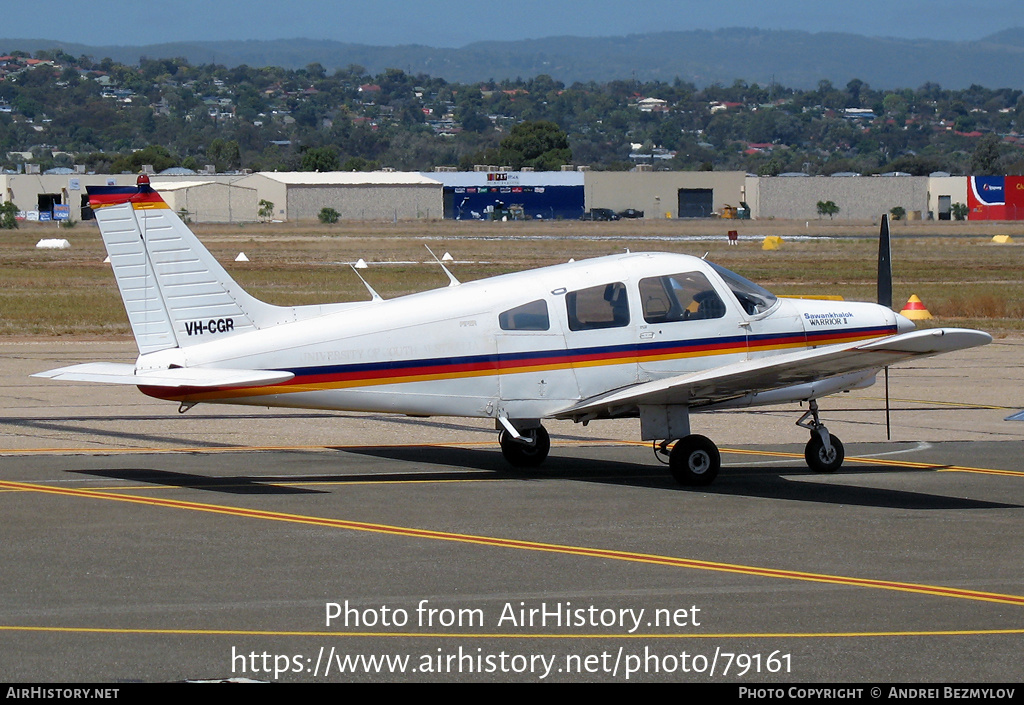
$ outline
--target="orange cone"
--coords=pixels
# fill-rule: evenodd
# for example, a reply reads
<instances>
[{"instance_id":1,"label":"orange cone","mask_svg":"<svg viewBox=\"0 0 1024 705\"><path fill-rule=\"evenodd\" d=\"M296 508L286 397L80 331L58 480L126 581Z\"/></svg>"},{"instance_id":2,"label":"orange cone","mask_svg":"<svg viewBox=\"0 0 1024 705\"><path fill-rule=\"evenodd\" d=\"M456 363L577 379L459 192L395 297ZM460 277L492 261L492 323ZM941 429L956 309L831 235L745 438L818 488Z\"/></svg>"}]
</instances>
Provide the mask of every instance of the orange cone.
<instances>
[{"instance_id":1,"label":"orange cone","mask_svg":"<svg viewBox=\"0 0 1024 705\"><path fill-rule=\"evenodd\" d=\"M913 320L923 320L933 318L932 314L929 312L919 297L912 295L900 313L907 318Z\"/></svg>"}]
</instances>

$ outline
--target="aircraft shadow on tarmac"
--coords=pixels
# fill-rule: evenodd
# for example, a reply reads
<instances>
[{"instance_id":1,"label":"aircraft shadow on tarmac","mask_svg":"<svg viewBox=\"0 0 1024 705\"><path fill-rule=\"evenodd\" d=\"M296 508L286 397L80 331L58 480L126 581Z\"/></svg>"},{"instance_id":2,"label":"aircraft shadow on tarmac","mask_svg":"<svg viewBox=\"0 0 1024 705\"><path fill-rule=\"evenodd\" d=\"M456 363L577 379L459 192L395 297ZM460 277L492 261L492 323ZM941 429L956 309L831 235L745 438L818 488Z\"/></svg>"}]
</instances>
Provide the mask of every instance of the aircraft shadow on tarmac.
<instances>
[{"instance_id":1,"label":"aircraft shadow on tarmac","mask_svg":"<svg viewBox=\"0 0 1024 705\"><path fill-rule=\"evenodd\" d=\"M472 425L435 421L418 418L395 417L387 415L357 415L332 413L250 414L221 415L217 414L165 415L115 415L74 417L0 418L0 428L8 427L13 431L28 429L89 436L119 443L169 444L173 447L206 448L236 448L238 443L207 440L201 433L147 433L137 430L122 430L122 425L115 428L104 427L100 424L131 424L133 428L143 428L142 422L158 422L163 428L176 429L176 424L192 424L198 421L241 423L255 420L288 423L307 421L371 420L381 422L464 432L481 432L480 428ZM485 435L494 433L488 430Z\"/></svg>"},{"instance_id":2,"label":"aircraft shadow on tarmac","mask_svg":"<svg viewBox=\"0 0 1024 705\"><path fill-rule=\"evenodd\" d=\"M793 466L753 467L733 466L723 469L713 485L707 487L685 488L676 484L664 466L589 458L571 458L550 456L541 468L510 468L499 453L489 450L427 446L382 447L343 448L344 452L419 464L426 463L460 468L494 471L500 478L526 480L558 479L609 484L683 492L755 497L770 499L914 510L948 510L1024 508L1020 505L900 490L813 481L818 477L801 462L794 460ZM910 469L900 466L876 466L869 468L850 468L828 476L832 478L846 474L917 473L934 472L927 469ZM454 474L452 479L465 479L465 473ZM409 475L398 475L399 479L409 480Z\"/></svg>"},{"instance_id":3,"label":"aircraft shadow on tarmac","mask_svg":"<svg viewBox=\"0 0 1024 705\"><path fill-rule=\"evenodd\" d=\"M318 454L317 466L324 469L350 454L405 463L448 467L430 472L385 472L294 474L209 476L149 468L74 470L68 472L117 480L241 495L324 494L344 490L300 487L304 483L341 485L371 482L376 483L435 482L484 478L515 481L559 480L627 486L693 494L708 494L895 509L928 510L954 510L1024 508L1020 505L894 489L838 484L834 478L848 474L929 473L933 470L880 466L844 469L833 475L821 476L812 473L796 459L791 466L731 466L723 470L713 485L707 487L683 488L676 484L664 466L596 458L574 458L550 456L542 468L511 468L496 450L430 446L348 446L334 449L339 453L333 460ZM467 470L484 471L489 474L467 474ZM814 481L820 477L829 477L829 482Z\"/></svg>"},{"instance_id":4,"label":"aircraft shadow on tarmac","mask_svg":"<svg viewBox=\"0 0 1024 705\"><path fill-rule=\"evenodd\" d=\"M126 481L191 489L197 489L239 495L286 494L325 494L327 491L300 487L291 486L291 483L302 482L304 478L258 477L244 475L215 477L145 468L124 469L74 470L68 471L77 474L97 476L120 481ZM324 479L318 475L317 480Z\"/></svg>"},{"instance_id":5,"label":"aircraft shadow on tarmac","mask_svg":"<svg viewBox=\"0 0 1024 705\"><path fill-rule=\"evenodd\" d=\"M135 432L106 428L96 425L87 425L114 420L139 422L140 418L108 417L99 418L65 419L46 418L34 419L15 418L9 419L0 419L0 426L50 431L78 435L85 435L120 442L125 442L153 444L161 443L182 444L183 440L180 436ZM231 447L233 444L196 439L189 439L186 444L191 447L212 448Z\"/></svg>"}]
</instances>

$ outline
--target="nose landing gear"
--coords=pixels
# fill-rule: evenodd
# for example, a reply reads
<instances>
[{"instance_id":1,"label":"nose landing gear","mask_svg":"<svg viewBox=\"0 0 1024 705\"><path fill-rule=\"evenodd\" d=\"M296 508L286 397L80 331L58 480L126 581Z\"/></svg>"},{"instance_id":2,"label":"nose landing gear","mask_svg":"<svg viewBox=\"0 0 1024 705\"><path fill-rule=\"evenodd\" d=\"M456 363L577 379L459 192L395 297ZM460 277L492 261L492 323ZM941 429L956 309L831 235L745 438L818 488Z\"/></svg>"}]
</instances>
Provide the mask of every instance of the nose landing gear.
<instances>
[{"instance_id":1,"label":"nose landing gear","mask_svg":"<svg viewBox=\"0 0 1024 705\"><path fill-rule=\"evenodd\" d=\"M837 436L830 434L825 425L820 422L818 406L816 400L810 400L809 405L809 410L800 417L796 424L809 430L811 435L810 439L805 447L805 459L808 465L813 471L821 473L833 473L841 467L845 457L844 446Z\"/></svg>"}]
</instances>

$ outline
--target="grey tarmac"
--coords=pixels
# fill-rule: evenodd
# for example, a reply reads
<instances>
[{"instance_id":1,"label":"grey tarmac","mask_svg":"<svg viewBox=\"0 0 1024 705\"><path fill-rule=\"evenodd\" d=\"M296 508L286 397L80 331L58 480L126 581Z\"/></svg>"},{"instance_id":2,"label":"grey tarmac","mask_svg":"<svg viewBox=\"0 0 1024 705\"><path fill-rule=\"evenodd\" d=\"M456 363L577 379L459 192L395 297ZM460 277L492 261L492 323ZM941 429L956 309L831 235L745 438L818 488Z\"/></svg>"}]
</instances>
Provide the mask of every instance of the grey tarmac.
<instances>
[{"instance_id":1,"label":"grey tarmac","mask_svg":"<svg viewBox=\"0 0 1024 705\"><path fill-rule=\"evenodd\" d=\"M697 416L693 427L722 447L724 469L712 488L679 489L638 436L637 423L550 424L553 452L541 469L513 473L502 460L491 424L479 421L201 405L184 414L131 388L62 384L28 377L33 372L87 360L131 361L131 342L0 342L0 506L4 524L0 553L0 663L9 682L168 681L237 677L274 681L725 681L741 683L812 682L1022 682L1024 634L1024 423L1002 420L1024 406L1024 340L1005 341L891 371L892 441L886 441L882 385L822 401L822 417L847 446L847 464L834 475L813 475L801 459L805 432L793 425L800 412L792 407ZM345 616L326 621L332 604Z\"/></svg>"}]
</instances>

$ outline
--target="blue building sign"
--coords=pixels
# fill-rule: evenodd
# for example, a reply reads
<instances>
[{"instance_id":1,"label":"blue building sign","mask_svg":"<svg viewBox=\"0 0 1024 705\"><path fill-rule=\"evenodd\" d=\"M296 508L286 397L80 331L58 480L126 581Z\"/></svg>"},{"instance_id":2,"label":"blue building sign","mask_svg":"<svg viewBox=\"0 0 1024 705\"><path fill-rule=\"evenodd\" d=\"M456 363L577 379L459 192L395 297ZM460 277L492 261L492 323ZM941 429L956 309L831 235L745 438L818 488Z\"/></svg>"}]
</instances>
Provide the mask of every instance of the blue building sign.
<instances>
[{"instance_id":1,"label":"blue building sign","mask_svg":"<svg viewBox=\"0 0 1024 705\"><path fill-rule=\"evenodd\" d=\"M578 172L445 172L423 174L443 183L444 217L457 220L486 220L520 216L526 219L578 219L584 213L584 195L583 174Z\"/></svg>"}]
</instances>

